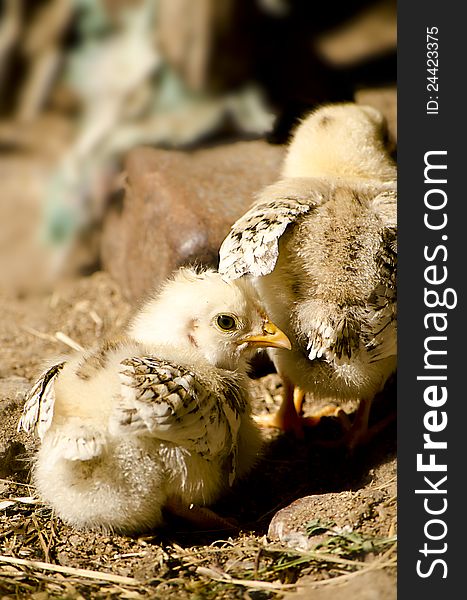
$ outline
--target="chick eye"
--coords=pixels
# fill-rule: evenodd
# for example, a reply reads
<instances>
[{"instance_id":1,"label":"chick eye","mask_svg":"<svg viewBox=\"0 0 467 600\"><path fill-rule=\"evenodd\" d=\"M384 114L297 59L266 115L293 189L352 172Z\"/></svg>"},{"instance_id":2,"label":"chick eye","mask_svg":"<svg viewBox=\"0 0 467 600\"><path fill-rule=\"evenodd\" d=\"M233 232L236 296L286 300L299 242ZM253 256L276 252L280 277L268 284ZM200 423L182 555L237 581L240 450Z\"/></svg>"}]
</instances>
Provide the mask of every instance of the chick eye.
<instances>
[{"instance_id":1,"label":"chick eye","mask_svg":"<svg viewBox=\"0 0 467 600\"><path fill-rule=\"evenodd\" d=\"M217 316L216 322L219 328L225 331L230 331L236 328L236 320L231 315L223 314L222 314Z\"/></svg>"}]
</instances>

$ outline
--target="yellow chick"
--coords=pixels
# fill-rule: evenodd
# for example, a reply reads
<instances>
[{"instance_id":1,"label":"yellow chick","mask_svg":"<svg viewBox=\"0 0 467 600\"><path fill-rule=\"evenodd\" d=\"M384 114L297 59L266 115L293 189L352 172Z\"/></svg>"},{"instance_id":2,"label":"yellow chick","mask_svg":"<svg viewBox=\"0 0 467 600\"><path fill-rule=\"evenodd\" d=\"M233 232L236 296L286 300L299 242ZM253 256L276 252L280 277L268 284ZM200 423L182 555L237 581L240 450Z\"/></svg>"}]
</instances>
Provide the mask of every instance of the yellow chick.
<instances>
[{"instance_id":1,"label":"yellow chick","mask_svg":"<svg viewBox=\"0 0 467 600\"><path fill-rule=\"evenodd\" d=\"M359 407L352 424L339 409L326 410L318 414L340 414L347 430L342 439L350 448L369 439L368 421L372 400L396 369L396 231L396 166L385 146L386 125L383 116L375 108L348 103L323 106L305 118L294 133L284 162L281 180L264 190L248 212L235 223L221 247L219 272L232 280L248 276L252 277L269 315L288 336L292 344L292 352L269 351L284 382L284 398L279 412L271 418L263 419L263 423L301 433L303 424L316 422L315 417L304 421L300 417L304 395L308 391L313 398L331 399L338 405L350 399L359 400Z\"/></svg>"},{"instance_id":2,"label":"yellow chick","mask_svg":"<svg viewBox=\"0 0 467 600\"><path fill-rule=\"evenodd\" d=\"M217 517L202 507L210 504L253 467L260 449L260 435L251 417L246 372L248 361L258 347L291 347L288 339L266 316L251 285L246 281L226 282L214 271L197 272L185 267L165 284L160 293L146 302L130 324L124 338L103 344L97 351L85 351L51 367L41 376L28 395L18 428L28 431L35 429L42 441L33 467L33 481L42 499L53 507L63 520L79 528L94 528L123 532L138 532L161 525L163 519L162 510L167 508L200 524L213 525ZM216 522L226 525L219 516Z\"/></svg>"}]
</instances>

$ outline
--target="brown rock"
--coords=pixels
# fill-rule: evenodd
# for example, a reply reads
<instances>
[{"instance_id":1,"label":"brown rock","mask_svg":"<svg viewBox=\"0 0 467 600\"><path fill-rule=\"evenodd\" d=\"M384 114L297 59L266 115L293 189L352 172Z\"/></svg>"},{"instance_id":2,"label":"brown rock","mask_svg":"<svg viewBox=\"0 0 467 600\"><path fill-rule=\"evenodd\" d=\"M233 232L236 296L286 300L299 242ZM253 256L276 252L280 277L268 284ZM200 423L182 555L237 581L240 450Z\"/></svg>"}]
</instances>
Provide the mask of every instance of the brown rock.
<instances>
[{"instance_id":1,"label":"brown rock","mask_svg":"<svg viewBox=\"0 0 467 600\"><path fill-rule=\"evenodd\" d=\"M269 526L268 537L272 540L276 540L298 549L306 550L316 546L324 538L320 535L309 537L306 531L307 524L311 521L319 519L324 522L331 522L340 528L347 526L353 529L357 527L363 519L370 516L373 506L385 495L377 491L361 491L357 492L346 491L338 493L330 493L303 497L295 501L275 514Z\"/></svg>"},{"instance_id":2,"label":"brown rock","mask_svg":"<svg viewBox=\"0 0 467 600\"><path fill-rule=\"evenodd\" d=\"M132 300L139 298L149 290L163 281L177 267L194 262L215 267L218 261L218 250L231 225L248 209L256 192L277 178L284 151L282 147L270 145L262 141L248 141L189 152L140 147L130 152L126 158L127 187L121 212L111 211L104 224L102 243L102 264L121 286L126 297Z\"/></svg>"},{"instance_id":3,"label":"brown rock","mask_svg":"<svg viewBox=\"0 0 467 600\"><path fill-rule=\"evenodd\" d=\"M318 588L316 582L311 578L304 577L299 581L304 586L299 588L298 592L285 595L283 600L308 600L311 598L314 600L347 600L351 599L366 600L396 600L396 595L397 587L395 575L381 570L358 573L347 581L336 583L331 579L326 580L324 586L322 581L317 583L323 586Z\"/></svg>"}]
</instances>

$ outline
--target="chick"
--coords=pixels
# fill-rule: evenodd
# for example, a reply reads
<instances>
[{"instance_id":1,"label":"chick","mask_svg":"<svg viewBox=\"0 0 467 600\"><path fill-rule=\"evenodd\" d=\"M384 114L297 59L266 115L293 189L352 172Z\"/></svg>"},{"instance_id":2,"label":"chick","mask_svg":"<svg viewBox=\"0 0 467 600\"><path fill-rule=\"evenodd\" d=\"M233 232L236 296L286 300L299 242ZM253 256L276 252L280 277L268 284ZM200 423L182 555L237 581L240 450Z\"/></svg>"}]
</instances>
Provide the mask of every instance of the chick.
<instances>
[{"instance_id":1,"label":"chick","mask_svg":"<svg viewBox=\"0 0 467 600\"><path fill-rule=\"evenodd\" d=\"M270 354L284 382L284 398L278 413L264 423L301 433L303 422L299 417L305 392L309 392L313 398L332 399L338 407L350 399L359 400L359 405L353 424L339 409L324 410L322 414L339 414L347 430L341 441L352 447L369 439L368 420L372 400L396 369L396 166L385 147L386 122L377 109L349 103L323 106L305 118L294 133L284 162L281 179L263 191L251 209L235 223L221 247L219 272L233 280L246 275L252 277L268 313L291 340L293 351L272 350Z\"/></svg>"},{"instance_id":2,"label":"chick","mask_svg":"<svg viewBox=\"0 0 467 600\"><path fill-rule=\"evenodd\" d=\"M75 526L123 532L138 532L161 525L164 507L211 527L214 516L201 508L213 502L240 477L252 469L260 449L260 433L251 418L246 373L248 362L258 347L290 347L290 341L266 316L251 285L246 281L226 282L214 271L197 272L189 268L181 270L164 286L159 294L144 304L121 339L103 344L97 351L85 351L51 367L42 375L28 395L19 427L28 432L35 428L42 442L33 467L33 481L42 499L51 505L62 519Z\"/></svg>"}]
</instances>

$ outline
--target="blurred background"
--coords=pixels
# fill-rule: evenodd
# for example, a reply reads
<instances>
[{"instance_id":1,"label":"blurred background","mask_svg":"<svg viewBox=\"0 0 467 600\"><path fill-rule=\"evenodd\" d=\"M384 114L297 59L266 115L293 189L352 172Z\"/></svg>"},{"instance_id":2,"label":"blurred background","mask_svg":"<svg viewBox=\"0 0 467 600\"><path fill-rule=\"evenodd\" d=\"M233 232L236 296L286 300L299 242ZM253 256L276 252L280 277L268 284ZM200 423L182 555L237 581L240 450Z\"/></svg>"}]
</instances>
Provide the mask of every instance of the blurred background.
<instances>
[{"instance_id":1,"label":"blurred background","mask_svg":"<svg viewBox=\"0 0 467 600\"><path fill-rule=\"evenodd\" d=\"M210 169L223 168L235 176L236 160L225 148L238 142L262 141L247 160L262 162L276 174L283 146L298 119L320 103L354 100L376 106L387 116L393 145L396 140L396 3L392 0L335 0L331 3L308 0L2 0L0 10L0 286L20 297L34 288L52 287L57 277L109 269L124 288L127 297L135 297L144 290L142 284L132 288L123 267L135 245L127 229L137 228L137 238L145 237L144 228L157 226L146 217L122 226L116 222L129 212L127 153L133 153L130 163L130 185L145 201L148 192L144 185L148 173L164 169L184 181L184 211L193 202L202 203L204 185L209 187ZM190 169L205 173L194 197L189 194ZM210 152L199 167L188 160L200 149ZM141 145L160 150L160 154L133 154ZM199 255L198 245L189 243L195 248L183 256L191 259ZM222 153L223 167L216 167L216 152ZM252 189L264 180L259 177L252 184ZM119 247L129 246L123 256ZM228 210L219 201L219 211Z\"/></svg>"}]
</instances>

